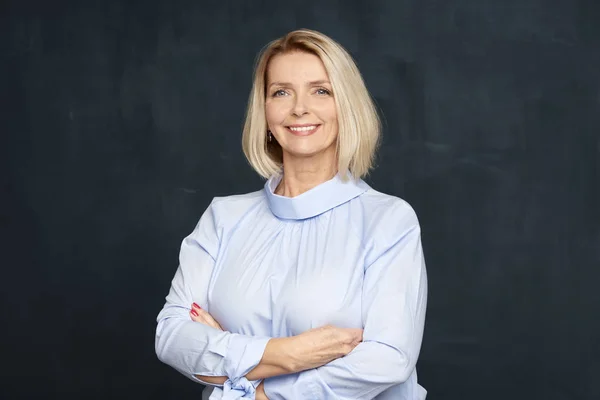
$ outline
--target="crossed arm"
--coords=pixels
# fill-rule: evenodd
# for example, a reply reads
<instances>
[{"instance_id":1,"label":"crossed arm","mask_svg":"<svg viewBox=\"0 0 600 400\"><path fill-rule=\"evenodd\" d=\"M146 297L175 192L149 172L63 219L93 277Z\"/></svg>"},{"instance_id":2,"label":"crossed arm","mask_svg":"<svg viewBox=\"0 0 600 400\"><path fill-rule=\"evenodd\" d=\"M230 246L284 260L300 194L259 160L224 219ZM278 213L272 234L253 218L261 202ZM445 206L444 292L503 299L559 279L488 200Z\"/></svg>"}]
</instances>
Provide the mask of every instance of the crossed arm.
<instances>
[{"instance_id":1,"label":"crossed arm","mask_svg":"<svg viewBox=\"0 0 600 400\"><path fill-rule=\"evenodd\" d=\"M269 340L260 363L247 374L246 378L251 381L264 379L276 376L295 373L322 366L351 352L362 340L362 329L342 328L331 326L318 327L296 336L285 338L274 338ZM189 314L192 320L212 327L219 330L223 331L222 327L210 314L195 303L193 303ZM229 377L223 376L216 376L194 375L201 381L215 385L223 385ZM256 400L268 400L264 390L264 381L256 389Z\"/></svg>"}]
</instances>

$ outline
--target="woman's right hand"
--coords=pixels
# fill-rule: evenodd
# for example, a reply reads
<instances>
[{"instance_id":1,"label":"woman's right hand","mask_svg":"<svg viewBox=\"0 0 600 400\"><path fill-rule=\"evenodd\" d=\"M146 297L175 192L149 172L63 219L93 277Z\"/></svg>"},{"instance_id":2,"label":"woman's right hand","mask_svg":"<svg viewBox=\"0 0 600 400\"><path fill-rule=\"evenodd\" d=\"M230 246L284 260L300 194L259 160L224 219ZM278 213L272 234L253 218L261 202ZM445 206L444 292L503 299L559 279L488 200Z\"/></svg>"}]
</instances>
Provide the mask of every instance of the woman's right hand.
<instances>
[{"instance_id":1,"label":"woman's right hand","mask_svg":"<svg viewBox=\"0 0 600 400\"><path fill-rule=\"evenodd\" d=\"M327 325L322 327L312 329L291 338L293 340L292 349L293 370L297 372L319 367L348 354L363 340L363 330L356 328L339 328L331 325Z\"/></svg>"},{"instance_id":2,"label":"woman's right hand","mask_svg":"<svg viewBox=\"0 0 600 400\"><path fill-rule=\"evenodd\" d=\"M199 322L212 327L219 330L223 331L223 329L217 321L206 311L201 308L197 303L193 303L190 310L189 314L191 319L195 322Z\"/></svg>"}]
</instances>

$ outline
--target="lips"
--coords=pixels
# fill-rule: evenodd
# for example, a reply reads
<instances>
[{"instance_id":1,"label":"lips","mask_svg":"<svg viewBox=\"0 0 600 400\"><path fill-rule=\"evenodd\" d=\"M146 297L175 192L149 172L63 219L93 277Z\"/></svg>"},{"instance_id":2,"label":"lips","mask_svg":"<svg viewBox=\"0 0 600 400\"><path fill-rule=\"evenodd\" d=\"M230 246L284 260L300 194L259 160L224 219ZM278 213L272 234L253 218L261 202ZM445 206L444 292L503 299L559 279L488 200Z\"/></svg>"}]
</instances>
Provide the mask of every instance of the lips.
<instances>
[{"instance_id":1,"label":"lips","mask_svg":"<svg viewBox=\"0 0 600 400\"><path fill-rule=\"evenodd\" d=\"M319 124L315 124L309 125L310 124L305 124L303 125L297 125L287 126L288 131L297 136L307 136L312 134L316 132L320 126Z\"/></svg>"}]
</instances>

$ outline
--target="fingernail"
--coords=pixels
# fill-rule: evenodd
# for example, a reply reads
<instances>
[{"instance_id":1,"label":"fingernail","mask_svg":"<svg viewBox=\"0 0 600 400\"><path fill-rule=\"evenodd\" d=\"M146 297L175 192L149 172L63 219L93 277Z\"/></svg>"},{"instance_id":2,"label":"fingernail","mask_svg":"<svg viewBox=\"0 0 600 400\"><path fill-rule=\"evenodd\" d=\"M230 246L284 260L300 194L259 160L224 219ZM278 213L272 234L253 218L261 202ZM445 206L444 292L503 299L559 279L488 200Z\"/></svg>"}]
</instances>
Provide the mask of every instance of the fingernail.
<instances>
[{"instance_id":1,"label":"fingernail","mask_svg":"<svg viewBox=\"0 0 600 400\"><path fill-rule=\"evenodd\" d=\"M199 315L196 311L192 309L191 311L192 315L197 316Z\"/></svg>"},{"instance_id":2,"label":"fingernail","mask_svg":"<svg viewBox=\"0 0 600 400\"><path fill-rule=\"evenodd\" d=\"M193 305L193 307L195 307L199 309L201 309L201 307L197 304L194 302Z\"/></svg>"}]
</instances>

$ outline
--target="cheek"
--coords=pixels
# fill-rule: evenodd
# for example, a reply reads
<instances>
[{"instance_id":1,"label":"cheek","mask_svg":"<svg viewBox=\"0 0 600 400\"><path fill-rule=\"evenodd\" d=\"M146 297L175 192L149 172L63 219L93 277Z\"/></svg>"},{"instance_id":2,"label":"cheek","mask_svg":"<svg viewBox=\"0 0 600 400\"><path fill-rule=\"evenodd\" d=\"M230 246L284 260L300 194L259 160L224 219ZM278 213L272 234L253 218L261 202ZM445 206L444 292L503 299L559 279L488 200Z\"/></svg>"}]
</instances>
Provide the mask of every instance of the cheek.
<instances>
[{"instance_id":1,"label":"cheek","mask_svg":"<svg viewBox=\"0 0 600 400\"><path fill-rule=\"evenodd\" d=\"M288 108L281 102L276 103L269 103L265 104L265 116L269 124L278 124L282 122L288 114Z\"/></svg>"},{"instance_id":2,"label":"cheek","mask_svg":"<svg viewBox=\"0 0 600 400\"><path fill-rule=\"evenodd\" d=\"M330 127L332 132L331 133L334 138L334 140L337 139L339 132L339 126L337 117L337 113L335 109L335 107L327 116L328 119L328 123Z\"/></svg>"},{"instance_id":3,"label":"cheek","mask_svg":"<svg viewBox=\"0 0 600 400\"><path fill-rule=\"evenodd\" d=\"M332 133L333 134L337 136L339 127L337 117L335 113L331 113L326 116L326 121Z\"/></svg>"},{"instance_id":4,"label":"cheek","mask_svg":"<svg viewBox=\"0 0 600 400\"><path fill-rule=\"evenodd\" d=\"M324 104L320 107L319 114L322 119L327 122L333 125L337 125L337 112L335 107L335 103L331 102L330 104Z\"/></svg>"}]
</instances>

